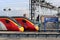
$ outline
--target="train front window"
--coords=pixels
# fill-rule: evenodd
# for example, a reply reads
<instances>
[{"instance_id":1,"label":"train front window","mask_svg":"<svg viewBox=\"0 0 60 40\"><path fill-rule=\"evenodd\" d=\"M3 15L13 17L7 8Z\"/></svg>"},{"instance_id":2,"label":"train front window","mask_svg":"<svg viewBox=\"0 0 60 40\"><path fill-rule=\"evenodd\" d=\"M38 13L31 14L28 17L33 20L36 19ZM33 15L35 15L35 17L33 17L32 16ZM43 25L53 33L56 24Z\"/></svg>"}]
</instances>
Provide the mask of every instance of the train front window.
<instances>
[{"instance_id":1,"label":"train front window","mask_svg":"<svg viewBox=\"0 0 60 40\"><path fill-rule=\"evenodd\" d=\"M11 22L9 20L5 20L7 24L8 23Z\"/></svg>"}]
</instances>

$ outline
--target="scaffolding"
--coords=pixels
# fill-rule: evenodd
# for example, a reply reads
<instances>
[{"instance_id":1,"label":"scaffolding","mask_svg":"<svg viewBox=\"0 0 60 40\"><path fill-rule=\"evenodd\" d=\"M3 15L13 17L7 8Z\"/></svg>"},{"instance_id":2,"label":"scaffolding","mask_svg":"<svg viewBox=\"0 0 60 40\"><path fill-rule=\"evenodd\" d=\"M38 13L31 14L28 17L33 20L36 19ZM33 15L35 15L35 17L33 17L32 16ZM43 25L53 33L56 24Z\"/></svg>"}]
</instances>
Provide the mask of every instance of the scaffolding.
<instances>
[{"instance_id":1,"label":"scaffolding","mask_svg":"<svg viewBox=\"0 0 60 40\"><path fill-rule=\"evenodd\" d=\"M44 0L30 0L30 4L29 2L30 8L29 6L30 10L30 16L31 20L35 20L37 15L42 13L42 15L47 13L45 11L48 11L45 9L48 9L50 13L50 14L48 13L46 14L50 15L52 13L53 16L53 11L50 10L54 10L57 14L57 7L54 6ZM41 15L40 14L40 16L41 16Z\"/></svg>"}]
</instances>

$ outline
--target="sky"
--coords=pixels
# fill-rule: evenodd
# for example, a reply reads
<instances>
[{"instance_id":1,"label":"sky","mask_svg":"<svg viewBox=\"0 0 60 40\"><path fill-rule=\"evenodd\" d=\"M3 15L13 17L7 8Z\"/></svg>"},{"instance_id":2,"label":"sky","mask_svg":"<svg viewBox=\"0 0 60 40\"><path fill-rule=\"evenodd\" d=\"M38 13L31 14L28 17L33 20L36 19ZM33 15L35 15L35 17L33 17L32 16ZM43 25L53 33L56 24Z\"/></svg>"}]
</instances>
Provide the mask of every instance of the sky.
<instances>
[{"instance_id":1,"label":"sky","mask_svg":"<svg viewBox=\"0 0 60 40\"><path fill-rule=\"evenodd\" d=\"M28 9L29 5L29 0L0 0L0 9L3 8L10 8L8 7L12 8L19 9L21 8L22 10L22 8L27 9Z\"/></svg>"}]
</instances>

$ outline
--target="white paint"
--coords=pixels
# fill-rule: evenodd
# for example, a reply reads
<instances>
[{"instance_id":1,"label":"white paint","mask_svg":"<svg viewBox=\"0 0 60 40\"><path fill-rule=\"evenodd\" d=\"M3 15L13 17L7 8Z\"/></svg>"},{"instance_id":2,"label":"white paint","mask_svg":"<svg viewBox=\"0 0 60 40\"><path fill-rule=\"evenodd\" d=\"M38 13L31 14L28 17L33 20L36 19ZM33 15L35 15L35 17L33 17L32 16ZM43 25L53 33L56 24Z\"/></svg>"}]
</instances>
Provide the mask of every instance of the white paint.
<instances>
[{"instance_id":1,"label":"white paint","mask_svg":"<svg viewBox=\"0 0 60 40\"><path fill-rule=\"evenodd\" d=\"M0 21L0 30L7 30L6 26Z\"/></svg>"}]
</instances>

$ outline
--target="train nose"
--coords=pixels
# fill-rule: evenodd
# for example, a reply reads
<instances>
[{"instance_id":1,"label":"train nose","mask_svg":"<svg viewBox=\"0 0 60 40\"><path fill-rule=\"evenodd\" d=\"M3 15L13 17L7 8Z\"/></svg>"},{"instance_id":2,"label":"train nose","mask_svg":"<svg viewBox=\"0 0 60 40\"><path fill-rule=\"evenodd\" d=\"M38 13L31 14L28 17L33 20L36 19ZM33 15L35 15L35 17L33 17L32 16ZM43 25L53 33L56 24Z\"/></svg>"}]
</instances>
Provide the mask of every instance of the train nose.
<instances>
[{"instance_id":1,"label":"train nose","mask_svg":"<svg viewBox=\"0 0 60 40\"><path fill-rule=\"evenodd\" d=\"M36 25L35 28L38 32L39 28L38 25L37 27Z\"/></svg>"},{"instance_id":2,"label":"train nose","mask_svg":"<svg viewBox=\"0 0 60 40\"><path fill-rule=\"evenodd\" d=\"M22 32L24 32L24 28L22 27L21 27L18 29Z\"/></svg>"}]
</instances>

